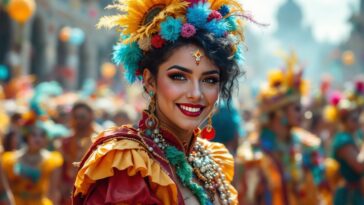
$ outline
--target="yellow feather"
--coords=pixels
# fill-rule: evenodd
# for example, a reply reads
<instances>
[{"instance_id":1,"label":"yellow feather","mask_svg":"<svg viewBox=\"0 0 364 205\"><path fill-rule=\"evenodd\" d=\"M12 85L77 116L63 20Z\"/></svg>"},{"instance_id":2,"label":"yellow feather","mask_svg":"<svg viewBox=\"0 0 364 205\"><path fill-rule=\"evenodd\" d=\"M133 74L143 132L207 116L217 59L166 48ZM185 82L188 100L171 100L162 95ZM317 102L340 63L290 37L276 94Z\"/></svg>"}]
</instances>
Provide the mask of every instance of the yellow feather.
<instances>
[{"instance_id":1,"label":"yellow feather","mask_svg":"<svg viewBox=\"0 0 364 205\"><path fill-rule=\"evenodd\" d=\"M96 24L96 26L98 29L103 28L110 29L121 24L117 23L118 22L119 22L122 16L120 15L114 15L112 16L107 16L101 17L100 21Z\"/></svg>"}]
</instances>

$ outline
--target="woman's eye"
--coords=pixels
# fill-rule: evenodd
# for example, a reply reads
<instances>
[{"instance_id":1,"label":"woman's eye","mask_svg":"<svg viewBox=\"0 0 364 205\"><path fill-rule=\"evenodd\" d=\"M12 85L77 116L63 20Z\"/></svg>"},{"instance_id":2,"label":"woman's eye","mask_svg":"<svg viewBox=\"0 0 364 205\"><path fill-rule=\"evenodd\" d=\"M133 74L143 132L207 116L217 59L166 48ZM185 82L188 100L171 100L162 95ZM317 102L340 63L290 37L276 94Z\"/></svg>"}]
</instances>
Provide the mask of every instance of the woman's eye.
<instances>
[{"instance_id":1,"label":"woman's eye","mask_svg":"<svg viewBox=\"0 0 364 205\"><path fill-rule=\"evenodd\" d=\"M203 81L210 84L215 84L219 83L219 78L215 77L209 77L203 80Z\"/></svg>"},{"instance_id":2,"label":"woman's eye","mask_svg":"<svg viewBox=\"0 0 364 205\"><path fill-rule=\"evenodd\" d=\"M177 74L179 73L175 74L170 74L169 77L173 80L177 80L181 81L186 80L185 76L181 74Z\"/></svg>"}]
</instances>

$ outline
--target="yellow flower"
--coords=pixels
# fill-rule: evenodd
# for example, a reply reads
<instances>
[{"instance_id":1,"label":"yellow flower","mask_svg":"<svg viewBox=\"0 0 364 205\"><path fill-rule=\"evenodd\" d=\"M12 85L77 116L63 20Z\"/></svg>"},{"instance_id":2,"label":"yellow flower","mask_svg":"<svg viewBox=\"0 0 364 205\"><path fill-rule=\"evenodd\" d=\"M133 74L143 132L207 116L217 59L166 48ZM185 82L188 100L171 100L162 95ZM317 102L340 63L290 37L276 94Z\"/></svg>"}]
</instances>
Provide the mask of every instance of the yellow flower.
<instances>
[{"instance_id":1,"label":"yellow flower","mask_svg":"<svg viewBox=\"0 0 364 205\"><path fill-rule=\"evenodd\" d=\"M122 14L111 16L106 16L101 18L99 23L98 23L97 27L103 27L110 28L117 27L123 29L122 33L130 38L125 39L123 43L128 43L133 42L146 37L150 37L154 33L158 32L160 23L165 20L167 16L178 17L184 15L189 2L181 0L117 0L114 4L107 7L108 9L113 8L119 10Z\"/></svg>"},{"instance_id":2,"label":"yellow flower","mask_svg":"<svg viewBox=\"0 0 364 205\"><path fill-rule=\"evenodd\" d=\"M229 16L236 13L243 13L243 9L241 5L242 4L238 2L240 1L234 0L209 0L207 1L211 4L210 8L213 10L218 10L224 5L228 5L230 8L230 14Z\"/></svg>"}]
</instances>

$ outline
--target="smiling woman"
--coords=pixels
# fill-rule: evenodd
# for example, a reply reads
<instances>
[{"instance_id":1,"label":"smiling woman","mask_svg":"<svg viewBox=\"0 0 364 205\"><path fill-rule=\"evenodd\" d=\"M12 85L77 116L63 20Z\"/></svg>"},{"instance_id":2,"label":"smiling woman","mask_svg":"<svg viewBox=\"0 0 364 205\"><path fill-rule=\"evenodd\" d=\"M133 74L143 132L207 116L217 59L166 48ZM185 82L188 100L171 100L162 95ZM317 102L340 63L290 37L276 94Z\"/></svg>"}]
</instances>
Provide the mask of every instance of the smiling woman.
<instances>
[{"instance_id":1,"label":"smiling woman","mask_svg":"<svg viewBox=\"0 0 364 205\"><path fill-rule=\"evenodd\" d=\"M197 1L172 0L148 1L120 1L112 7L128 12L119 16L107 17L102 20L100 25L106 25L107 27L118 26L125 29L120 42L115 48L113 58L116 64L122 64L126 72L126 78L131 82L141 79L145 91L150 97L149 108L143 112L138 125L134 126L125 125L105 131L98 137L81 162L75 183L73 198L74 204L237 204L237 192L230 184L233 177L234 160L227 150L222 144L210 142L204 138L212 139L214 132L211 123L211 117L219 97L230 100L232 91L241 72L238 64L240 59L243 36L242 20L236 16L243 16L243 10L236 0L205 0ZM207 126L201 130L199 126L208 118ZM137 8L141 6L145 10L138 15ZM138 26L130 17L140 20Z\"/></svg>"}]
</instances>

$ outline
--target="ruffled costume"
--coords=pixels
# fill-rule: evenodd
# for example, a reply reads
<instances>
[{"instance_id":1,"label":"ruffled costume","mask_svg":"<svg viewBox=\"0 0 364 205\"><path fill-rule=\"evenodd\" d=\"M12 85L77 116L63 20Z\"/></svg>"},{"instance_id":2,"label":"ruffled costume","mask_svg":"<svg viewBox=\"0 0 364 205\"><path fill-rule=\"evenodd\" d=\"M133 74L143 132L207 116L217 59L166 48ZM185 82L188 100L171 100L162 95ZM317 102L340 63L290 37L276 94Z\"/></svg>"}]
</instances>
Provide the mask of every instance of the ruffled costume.
<instances>
[{"instance_id":1,"label":"ruffled costume","mask_svg":"<svg viewBox=\"0 0 364 205\"><path fill-rule=\"evenodd\" d=\"M61 166L63 162L63 158L59 152L47 152L46 157L40 164L37 168L30 168L18 162L18 151L13 152L5 152L2 156L2 165L3 169L7 176L10 188L14 196L15 204L20 205L52 205L52 202L47 198L47 194L49 189L49 182L50 176L53 171Z\"/></svg>"},{"instance_id":2,"label":"ruffled costume","mask_svg":"<svg viewBox=\"0 0 364 205\"><path fill-rule=\"evenodd\" d=\"M182 196L175 170L153 140L143 134L141 130L143 119L139 124L139 128L134 128L130 126L123 126L106 130L99 135L81 162L78 174L77 175L73 195L73 204L185 204ZM226 177L226 180L230 183L232 180L234 172L234 160L227 150L222 144L210 142L195 136L192 145L197 142L201 143L206 150L210 150L212 158L219 166ZM186 154L190 152L180 143L177 138L167 131L163 129L163 136L167 142ZM237 204L237 191L229 184L229 189L234 200L232 204ZM153 151L149 151L148 147L153 147Z\"/></svg>"},{"instance_id":3,"label":"ruffled costume","mask_svg":"<svg viewBox=\"0 0 364 205\"><path fill-rule=\"evenodd\" d=\"M330 197L323 199L326 189L320 187L325 185L324 171L320 164L317 154L317 149L320 142L318 138L301 129L296 129L292 130L293 147L299 148L296 152L292 150L284 154L283 158L291 155L300 156L303 161L297 161L288 167L284 165L282 158L277 156L278 148L279 147L277 139L274 133L268 129L263 129L260 134L256 133L250 136L249 140L240 146L237 153L238 161L244 167L241 173L239 173L238 180L240 184L239 191L239 202L243 204L288 205L294 205L319 204L320 199L330 203Z\"/></svg>"}]
</instances>

